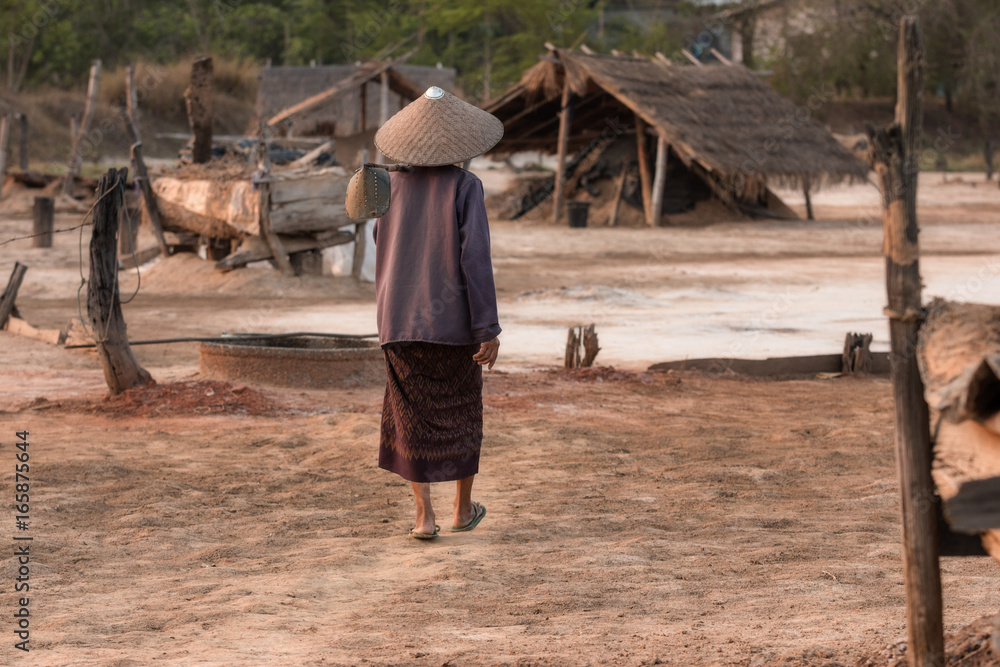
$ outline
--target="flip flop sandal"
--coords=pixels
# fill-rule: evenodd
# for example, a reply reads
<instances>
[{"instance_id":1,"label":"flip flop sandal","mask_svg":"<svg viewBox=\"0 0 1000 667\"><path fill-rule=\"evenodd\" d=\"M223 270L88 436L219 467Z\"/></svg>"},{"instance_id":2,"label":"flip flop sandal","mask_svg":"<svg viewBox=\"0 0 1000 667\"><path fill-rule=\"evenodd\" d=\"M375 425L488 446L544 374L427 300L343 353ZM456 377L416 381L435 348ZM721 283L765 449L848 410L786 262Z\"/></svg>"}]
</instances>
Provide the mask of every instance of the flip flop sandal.
<instances>
[{"instance_id":1,"label":"flip flop sandal","mask_svg":"<svg viewBox=\"0 0 1000 667\"><path fill-rule=\"evenodd\" d=\"M433 533L425 533L417 532L411 529L409 532L410 536L416 539L427 540L436 538L438 535L440 530L440 526L435 525L435 529Z\"/></svg>"},{"instance_id":2,"label":"flip flop sandal","mask_svg":"<svg viewBox=\"0 0 1000 667\"><path fill-rule=\"evenodd\" d=\"M472 502L473 505L476 511L476 515L469 523L462 527L451 527L451 532L466 532L474 529L486 515L486 507L477 502Z\"/></svg>"}]
</instances>

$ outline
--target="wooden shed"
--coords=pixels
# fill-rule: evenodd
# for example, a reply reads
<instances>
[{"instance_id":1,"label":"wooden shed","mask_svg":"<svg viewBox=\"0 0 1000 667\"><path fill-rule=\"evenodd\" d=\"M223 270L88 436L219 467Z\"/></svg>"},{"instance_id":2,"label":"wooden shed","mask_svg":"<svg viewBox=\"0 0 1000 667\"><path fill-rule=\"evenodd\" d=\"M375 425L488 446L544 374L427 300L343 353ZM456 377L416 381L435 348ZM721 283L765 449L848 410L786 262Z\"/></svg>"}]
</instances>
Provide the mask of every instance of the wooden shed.
<instances>
[{"instance_id":1,"label":"wooden shed","mask_svg":"<svg viewBox=\"0 0 1000 667\"><path fill-rule=\"evenodd\" d=\"M568 155L594 150L624 135L634 135L641 182L643 208L649 225L659 224L664 192L691 179L674 177L680 168L701 180L719 200L734 210L753 215L778 215L791 213L768 188L773 183L802 188L806 193L824 184L866 179L868 168L839 143L825 128L811 118L812 110L792 104L760 80L759 76L739 65L680 66L665 60L600 55L553 48L538 64L527 70L518 84L484 108L504 122L505 136L491 153L501 155L524 151L540 151L559 154L555 191L554 217L558 220L564 205Z\"/></svg>"}]
</instances>

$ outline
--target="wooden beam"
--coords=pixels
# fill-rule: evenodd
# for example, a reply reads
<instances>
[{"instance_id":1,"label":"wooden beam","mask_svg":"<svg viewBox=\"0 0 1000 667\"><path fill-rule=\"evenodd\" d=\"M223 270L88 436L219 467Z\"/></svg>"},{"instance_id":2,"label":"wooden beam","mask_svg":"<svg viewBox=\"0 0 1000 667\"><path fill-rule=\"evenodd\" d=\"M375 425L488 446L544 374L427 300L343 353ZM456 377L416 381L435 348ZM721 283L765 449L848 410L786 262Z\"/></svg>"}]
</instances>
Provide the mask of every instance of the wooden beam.
<instances>
[{"instance_id":1,"label":"wooden beam","mask_svg":"<svg viewBox=\"0 0 1000 667\"><path fill-rule=\"evenodd\" d=\"M379 122L378 127L380 128L390 119L389 100L389 80L387 72L383 70L380 75L380 103ZM380 150L376 150L376 155L375 162L384 162L384 155Z\"/></svg>"},{"instance_id":2,"label":"wooden beam","mask_svg":"<svg viewBox=\"0 0 1000 667\"><path fill-rule=\"evenodd\" d=\"M612 211L609 220L608 225L613 227L617 226L617 222L620 206L628 171L628 161L623 160L621 172L616 187L613 203Z\"/></svg>"},{"instance_id":3,"label":"wooden beam","mask_svg":"<svg viewBox=\"0 0 1000 667\"><path fill-rule=\"evenodd\" d=\"M7 320L15 310L15 304L17 295L25 273L28 268L16 261L11 276L0 300L0 329L4 326Z\"/></svg>"},{"instance_id":4,"label":"wooden beam","mask_svg":"<svg viewBox=\"0 0 1000 667\"><path fill-rule=\"evenodd\" d=\"M703 63L686 49L682 49L681 51L684 56L691 62L696 66L700 67L703 66Z\"/></svg>"},{"instance_id":5,"label":"wooden beam","mask_svg":"<svg viewBox=\"0 0 1000 667\"><path fill-rule=\"evenodd\" d=\"M635 113L635 122L637 146L637 157L639 168L641 187L644 214L648 223L651 218L652 202L652 177L650 171L649 158L646 137L646 129L648 126L645 120L639 115Z\"/></svg>"},{"instance_id":6,"label":"wooden beam","mask_svg":"<svg viewBox=\"0 0 1000 667\"><path fill-rule=\"evenodd\" d=\"M118 277L118 264L115 238L118 231L120 211L123 203L128 169L110 169L99 181L93 217L93 228L90 246L90 270L87 292L87 312L106 382L112 395L117 394L133 387L150 383L152 379L149 373L138 364L130 348L119 296Z\"/></svg>"},{"instance_id":7,"label":"wooden beam","mask_svg":"<svg viewBox=\"0 0 1000 667\"><path fill-rule=\"evenodd\" d=\"M2 188L8 166L9 144L11 131L14 120L14 114L8 111L2 118L2 125L0 125L0 188Z\"/></svg>"},{"instance_id":8,"label":"wooden beam","mask_svg":"<svg viewBox=\"0 0 1000 667\"><path fill-rule=\"evenodd\" d=\"M92 64L84 114L72 137L73 142L70 156L67 166L67 172L63 186L63 195L71 196L74 183L79 174L82 162L82 156L81 152L83 137L87 132L93 117L97 101L101 67L101 60L95 60Z\"/></svg>"},{"instance_id":9,"label":"wooden beam","mask_svg":"<svg viewBox=\"0 0 1000 667\"><path fill-rule=\"evenodd\" d=\"M368 83L367 81L360 84L360 105L359 128L359 133L364 133L366 129L367 105L367 93Z\"/></svg>"},{"instance_id":10,"label":"wooden beam","mask_svg":"<svg viewBox=\"0 0 1000 667\"><path fill-rule=\"evenodd\" d=\"M213 122L214 114L214 70L212 58L203 56L195 59L192 64L190 83L184 94L190 127L193 135L192 156L193 163L198 164L208 163L211 159Z\"/></svg>"},{"instance_id":11,"label":"wooden beam","mask_svg":"<svg viewBox=\"0 0 1000 667\"><path fill-rule=\"evenodd\" d=\"M810 195L811 183L809 177L804 177L802 181L803 191L805 202L807 216L807 220L815 220Z\"/></svg>"},{"instance_id":12,"label":"wooden beam","mask_svg":"<svg viewBox=\"0 0 1000 667\"><path fill-rule=\"evenodd\" d=\"M667 159L669 147L665 139L659 135L657 145L657 151L655 169L655 175L652 187L651 202L651 207L647 219L649 226L658 226L660 221L666 181L667 163Z\"/></svg>"},{"instance_id":13,"label":"wooden beam","mask_svg":"<svg viewBox=\"0 0 1000 667\"><path fill-rule=\"evenodd\" d=\"M559 120L559 128L557 148L557 165L556 169L553 214L553 222L558 224L565 201L566 177L565 171L568 139L572 120L572 103L573 99L568 75L564 80L564 84L560 107Z\"/></svg>"},{"instance_id":14,"label":"wooden beam","mask_svg":"<svg viewBox=\"0 0 1000 667\"><path fill-rule=\"evenodd\" d=\"M153 192L142 152L142 145L139 135L139 130L134 117L137 107L134 107L132 114L126 109L123 115L126 131L133 143L130 149L131 160L134 167L134 181L139 184L145 215L161 252L165 257L170 256L171 252L169 247L165 241L162 218L156 198Z\"/></svg>"},{"instance_id":15,"label":"wooden beam","mask_svg":"<svg viewBox=\"0 0 1000 667\"><path fill-rule=\"evenodd\" d=\"M267 126L261 123L258 140L258 177L259 181L258 218L260 236L266 241L272 252L273 257L284 276L293 277L295 273L281 241L272 228L271 215L271 185L268 179L270 172L270 155Z\"/></svg>"},{"instance_id":16,"label":"wooden beam","mask_svg":"<svg viewBox=\"0 0 1000 667\"><path fill-rule=\"evenodd\" d=\"M355 281L360 281L362 276L363 267L366 251L366 246L368 241L366 232L367 226L367 221L363 221L355 224L354 245L354 249L352 263L352 276Z\"/></svg>"},{"instance_id":17,"label":"wooden beam","mask_svg":"<svg viewBox=\"0 0 1000 667\"><path fill-rule=\"evenodd\" d=\"M928 409L915 353L922 310L916 201L919 151L923 115L924 57L918 19L907 15L901 22L898 44L898 84L895 122L886 128L868 130L872 160L881 181L891 353L892 380L895 403L895 441L902 499L903 563L907 608L909 664L914 667L930 667L944 664L941 582L937 538L937 510L931 471L932 458Z\"/></svg>"},{"instance_id":18,"label":"wooden beam","mask_svg":"<svg viewBox=\"0 0 1000 667\"><path fill-rule=\"evenodd\" d=\"M28 143L27 139L29 124L28 119L26 114L21 113L17 114L20 129L19 140L19 168L23 171L29 170Z\"/></svg>"},{"instance_id":19,"label":"wooden beam","mask_svg":"<svg viewBox=\"0 0 1000 667\"><path fill-rule=\"evenodd\" d=\"M709 52L714 56L721 62L725 65L730 66L733 64L731 60L727 58L720 52L716 48L712 47Z\"/></svg>"},{"instance_id":20,"label":"wooden beam","mask_svg":"<svg viewBox=\"0 0 1000 667\"><path fill-rule=\"evenodd\" d=\"M126 104L125 113L132 119L134 123L138 124L138 96L135 81L135 65L131 63L127 66L126 73Z\"/></svg>"},{"instance_id":21,"label":"wooden beam","mask_svg":"<svg viewBox=\"0 0 1000 667\"><path fill-rule=\"evenodd\" d=\"M375 62L369 64L325 91L312 96L281 111L267 121L267 125L272 128L297 116L311 111L328 103L342 93L379 76L390 67L404 63L415 53L417 49L413 49L392 62Z\"/></svg>"},{"instance_id":22,"label":"wooden beam","mask_svg":"<svg viewBox=\"0 0 1000 667\"><path fill-rule=\"evenodd\" d=\"M655 56L658 62L669 67L674 65L673 61L668 58L660 51L656 51Z\"/></svg>"}]
</instances>

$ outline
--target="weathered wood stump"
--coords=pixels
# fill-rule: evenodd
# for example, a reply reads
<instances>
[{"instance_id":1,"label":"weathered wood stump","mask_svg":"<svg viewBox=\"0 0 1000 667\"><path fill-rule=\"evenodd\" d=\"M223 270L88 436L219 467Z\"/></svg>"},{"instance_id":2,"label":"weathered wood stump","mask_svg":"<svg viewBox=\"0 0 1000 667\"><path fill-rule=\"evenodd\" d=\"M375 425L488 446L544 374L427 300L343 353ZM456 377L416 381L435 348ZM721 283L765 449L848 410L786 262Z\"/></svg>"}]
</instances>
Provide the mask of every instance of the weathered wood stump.
<instances>
[{"instance_id":1,"label":"weathered wood stump","mask_svg":"<svg viewBox=\"0 0 1000 667\"><path fill-rule=\"evenodd\" d=\"M872 363L870 348L872 334L847 333L846 337L843 355L843 373L849 375L870 375Z\"/></svg>"},{"instance_id":2,"label":"weathered wood stump","mask_svg":"<svg viewBox=\"0 0 1000 667\"><path fill-rule=\"evenodd\" d=\"M587 326L569 327L564 365L566 369L572 369L592 366L600 349L594 323Z\"/></svg>"},{"instance_id":3,"label":"weathered wood stump","mask_svg":"<svg viewBox=\"0 0 1000 667\"><path fill-rule=\"evenodd\" d=\"M116 249L116 240L128 169L110 169L99 181L97 191L98 200L94 208L94 219L90 250L90 268L87 299L87 313L108 387L112 394L118 394L130 388L152 382L150 374L138 364L130 348L118 290L118 263Z\"/></svg>"}]
</instances>

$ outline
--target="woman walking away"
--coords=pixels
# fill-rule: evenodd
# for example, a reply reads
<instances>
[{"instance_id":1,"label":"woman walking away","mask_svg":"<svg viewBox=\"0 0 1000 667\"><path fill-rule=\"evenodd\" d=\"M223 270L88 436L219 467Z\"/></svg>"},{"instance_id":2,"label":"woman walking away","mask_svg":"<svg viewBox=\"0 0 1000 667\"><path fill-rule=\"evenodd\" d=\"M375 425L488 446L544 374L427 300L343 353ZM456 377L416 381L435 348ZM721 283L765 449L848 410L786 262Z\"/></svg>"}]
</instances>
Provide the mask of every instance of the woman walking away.
<instances>
[{"instance_id":1,"label":"woman walking away","mask_svg":"<svg viewBox=\"0 0 1000 667\"><path fill-rule=\"evenodd\" d=\"M375 144L386 157L413 168L391 172L391 206L375 224L377 313L379 337L386 358L387 382L382 414L379 466L412 482L416 506L416 524L409 534L418 539L434 539L440 530L431 502L430 482L457 481L451 531L472 531L486 515L486 507L470 498L474 479L478 472L483 430L482 365L492 368L498 356L500 330L490 255L489 231L482 184L474 174L455 166L491 149L502 138L503 126L497 118L433 86L394 116L376 133Z\"/></svg>"}]
</instances>

